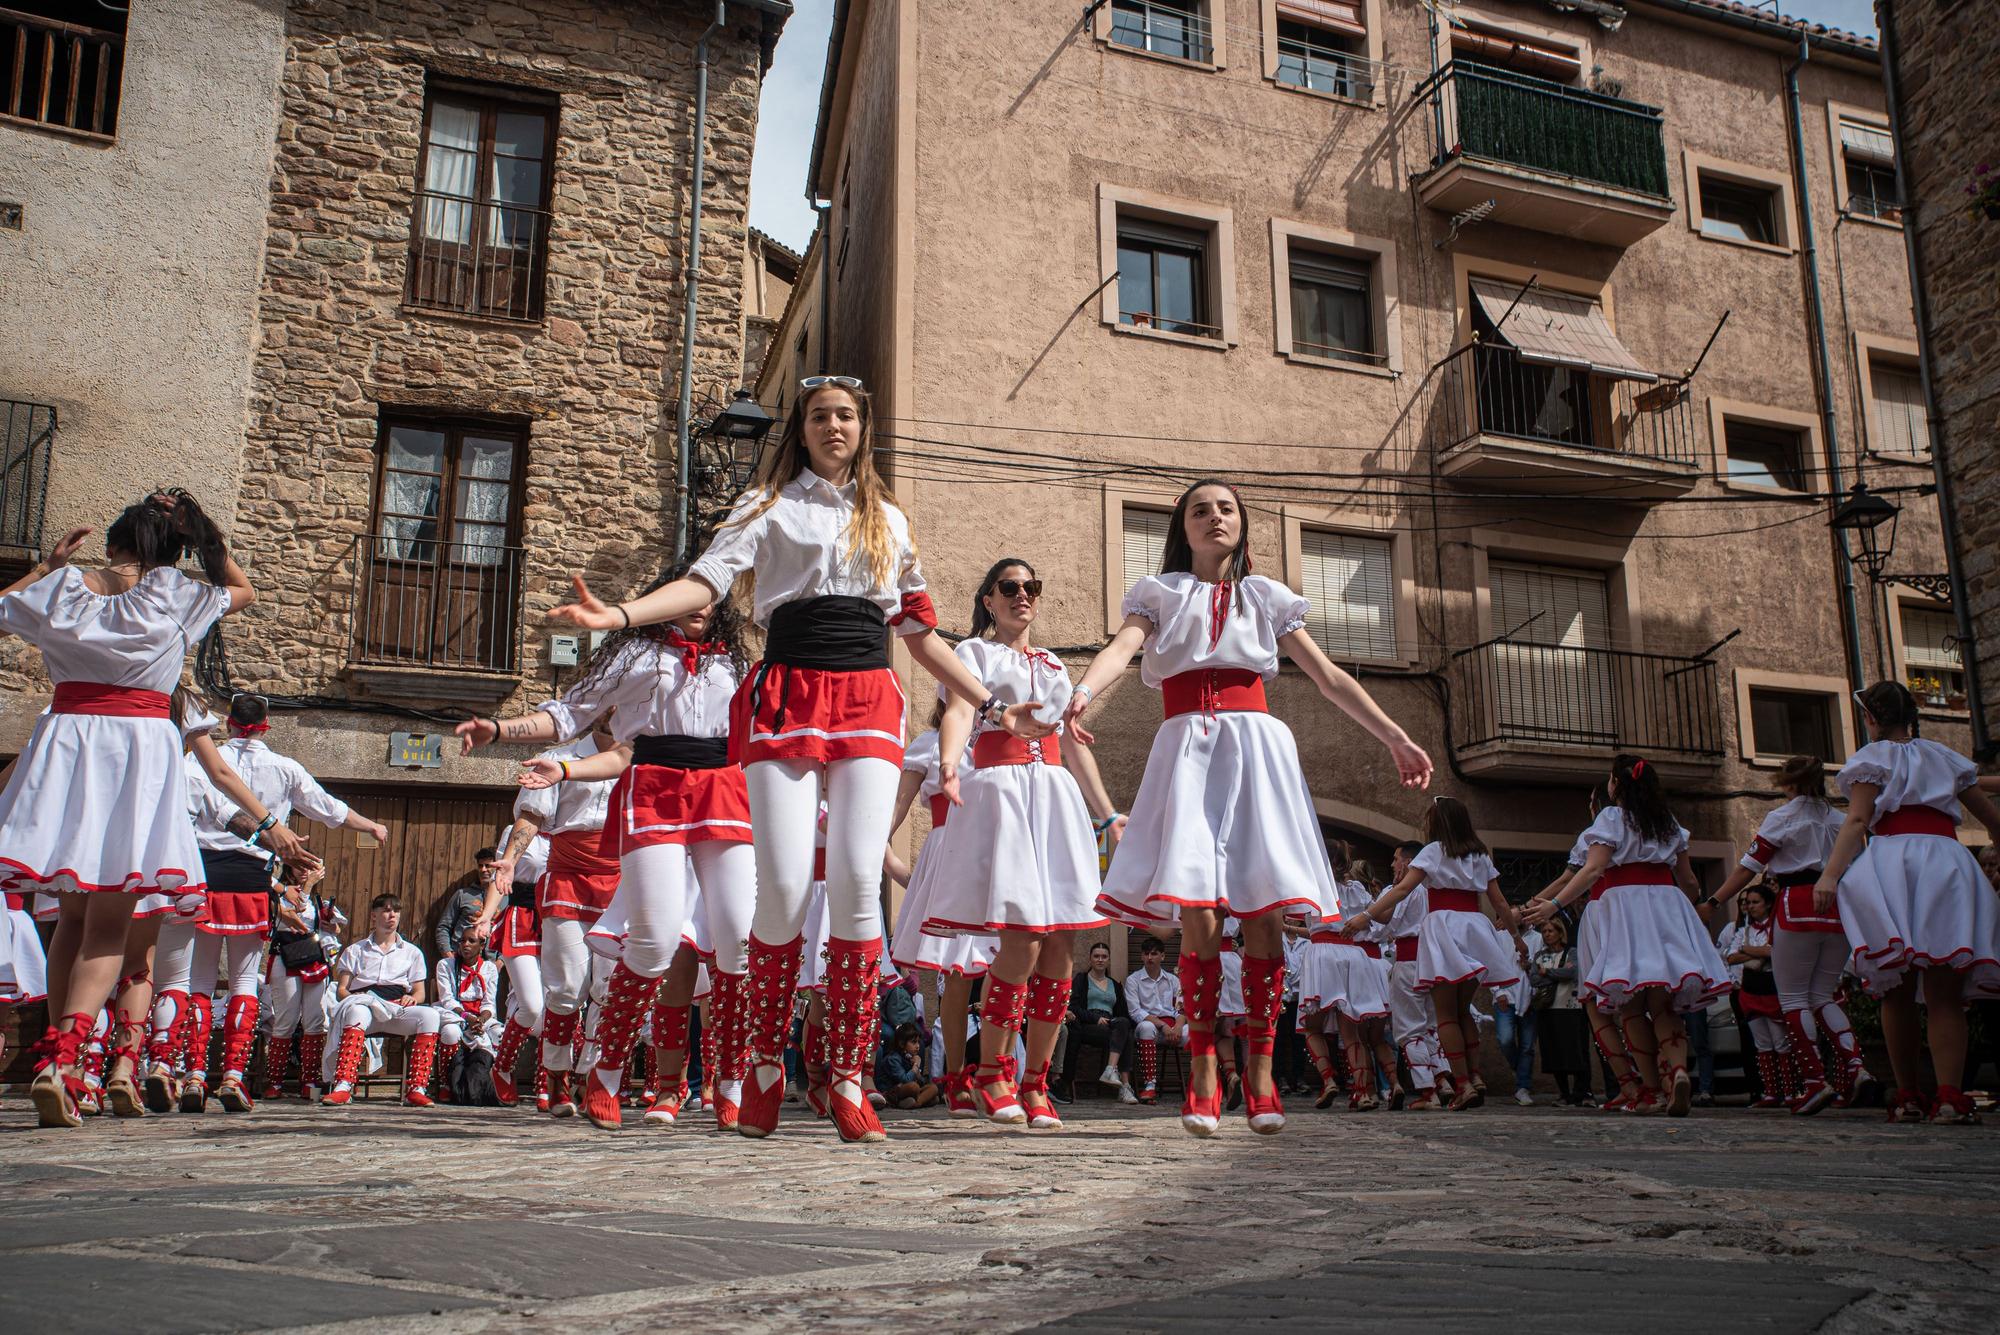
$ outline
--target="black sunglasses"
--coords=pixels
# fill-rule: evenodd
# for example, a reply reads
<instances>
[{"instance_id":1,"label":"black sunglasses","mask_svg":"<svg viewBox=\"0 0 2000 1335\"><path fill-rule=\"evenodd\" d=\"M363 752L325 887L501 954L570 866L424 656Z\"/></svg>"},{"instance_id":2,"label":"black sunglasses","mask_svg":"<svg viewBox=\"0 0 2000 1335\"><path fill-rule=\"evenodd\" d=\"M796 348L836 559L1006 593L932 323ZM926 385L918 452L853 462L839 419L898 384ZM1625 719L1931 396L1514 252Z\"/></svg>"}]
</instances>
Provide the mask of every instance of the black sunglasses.
<instances>
[{"instance_id":1,"label":"black sunglasses","mask_svg":"<svg viewBox=\"0 0 2000 1335\"><path fill-rule=\"evenodd\" d=\"M1039 599L1043 591L1043 582L1038 578L1025 581L1006 579L996 581L994 588L1001 596L1011 599L1019 595L1024 590L1031 599Z\"/></svg>"}]
</instances>

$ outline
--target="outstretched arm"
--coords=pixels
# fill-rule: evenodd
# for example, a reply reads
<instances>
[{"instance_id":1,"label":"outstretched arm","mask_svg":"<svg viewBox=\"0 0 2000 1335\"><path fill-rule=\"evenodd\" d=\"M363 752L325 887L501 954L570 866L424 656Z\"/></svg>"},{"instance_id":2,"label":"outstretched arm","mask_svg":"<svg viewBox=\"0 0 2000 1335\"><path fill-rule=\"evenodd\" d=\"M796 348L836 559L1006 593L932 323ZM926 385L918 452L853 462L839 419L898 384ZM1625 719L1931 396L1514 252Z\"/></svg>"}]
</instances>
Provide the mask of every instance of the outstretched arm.
<instances>
[{"instance_id":1,"label":"outstretched arm","mask_svg":"<svg viewBox=\"0 0 2000 1335\"><path fill-rule=\"evenodd\" d=\"M1410 739L1402 727L1389 718L1353 677L1330 660L1302 627L1279 638L1279 646L1315 683L1324 697L1351 717L1390 751L1404 787L1428 788L1434 767L1426 752Z\"/></svg>"},{"instance_id":2,"label":"outstretched arm","mask_svg":"<svg viewBox=\"0 0 2000 1335\"><path fill-rule=\"evenodd\" d=\"M900 637L914 660L923 667L954 696L976 707L986 701L991 694L983 683L932 630L925 628ZM1041 702L1025 701L1008 707L993 721L1015 735L1028 740L1053 734L1053 727L1033 717ZM956 771L948 768L944 772L951 776Z\"/></svg>"},{"instance_id":3,"label":"outstretched arm","mask_svg":"<svg viewBox=\"0 0 2000 1335\"><path fill-rule=\"evenodd\" d=\"M565 761L537 758L523 763L518 782L523 789L541 790L562 782L599 782L620 777L630 766L633 750L630 744L622 744L587 757Z\"/></svg>"},{"instance_id":4,"label":"outstretched arm","mask_svg":"<svg viewBox=\"0 0 2000 1335\"><path fill-rule=\"evenodd\" d=\"M1612 851L1607 845L1590 844L1585 862L1568 880L1562 889L1553 897L1539 900L1528 906L1521 916L1529 925L1540 926L1553 918L1557 909L1565 907L1579 897L1600 878L1609 865Z\"/></svg>"},{"instance_id":5,"label":"outstretched arm","mask_svg":"<svg viewBox=\"0 0 2000 1335\"><path fill-rule=\"evenodd\" d=\"M1087 745L1095 742L1092 734L1082 727L1080 720L1098 693L1107 688L1129 665L1133 657L1143 650L1146 639L1154 631L1154 623L1148 618L1134 614L1127 616L1119 630L1095 658L1074 690L1064 720L1066 731Z\"/></svg>"},{"instance_id":6,"label":"outstretched arm","mask_svg":"<svg viewBox=\"0 0 2000 1335\"><path fill-rule=\"evenodd\" d=\"M591 630L612 630L671 621L698 611L717 601L720 593L698 578L689 577L676 580L622 604L606 605L593 594L580 574L571 580L577 596L575 602L558 606L549 613L551 620Z\"/></svg>"},{"instance_id":7,"label":"outstretched arm","mask_svg":"<svg viewBox=\"0 0 2000 1335\"><path fill-rule=\"evenodd\" d=\"M1341 929L1344 934L1355 935L1369 925L1389 922L1395 907L1422 883L1424 872L1412 867L1392 886L1384 891L1360 914L1343 922Z\"/></svg>"},{"instance_id":8,"label":"outstretched arm","mask_svg":"<svg viewBox=\"0 0 2000 1335\"><path fill-rule=\"evenodd\" d=\"M461 755L468 755L478 747L501 741L520 743L556 742L561 740L558 723L546 709L536 709L523 716L503 720L491 717L477 715L455 727L454 732L461 740Z\"/></svg>"}]
</instances>

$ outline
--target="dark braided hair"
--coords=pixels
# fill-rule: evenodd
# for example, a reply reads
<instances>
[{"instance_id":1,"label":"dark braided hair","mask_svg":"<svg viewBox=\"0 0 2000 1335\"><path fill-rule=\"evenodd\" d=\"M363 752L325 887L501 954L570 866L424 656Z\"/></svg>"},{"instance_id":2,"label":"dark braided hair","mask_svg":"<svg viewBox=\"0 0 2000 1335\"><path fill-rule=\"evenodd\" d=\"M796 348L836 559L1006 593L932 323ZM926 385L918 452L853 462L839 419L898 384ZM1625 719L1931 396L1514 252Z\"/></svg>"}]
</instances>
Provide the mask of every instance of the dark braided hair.
<instances>
[{"instance_id":1,"label":"dark braided hair","mask_svg":"<svg viewBox=\"0 0 2000 1335\"><path fill-rule=\"evenodd\" d=\"M1623 810L1626 820L1645 838L1655 841L1672 840L1679 825L1669 806L1656 768L1642 757L1622 753L1613 759L1611 775L1616 787L1616 804Z\"/></svg>"},{"instance_id":2,"label":"dark braided hair","mask_svg":"<svg viewBox=\"0 0 2000 1335\"><path fill-rule=\"evenodd\" d=\"M1921 719L1917 701L1904 682L1884 680L1875 683L1859 694L1859 702L1868 715L1873 718L1881 729L1893 731L1899 730L1914 738L1920 736Z\"/></svg>"},{"instance_id":3,"label":"dark braided hair","mask_svg":"<svg viewBox=\"0 0 2000 1335\"><path fill-rule=\"evenodd\" d=\"M621 681L631 668L632 658L619 653L625 645L634 642L652 645L664 651L674 630L670 622L653 625L626 627L608 634L584 666L571 691L586 686L607 690ZM744 644L745 620L732 599L718 595L703 635L705 641L723 643L740 676L746 670L749 660ZM686 560L676 563L640 593L649 593L686 576L693 562Z\"/></svg>"},{"instance_id":4,"label":"dark braided hair","mask_svg":"<svg viewBox=\"0 0 2000 1335\"><path fill-rule=\"evenodd\" d=\"M178 565L185 556L196 558L209 582L222 585L227 567L227 546L220 531L192 495L178 487L157 490L139 502L128 507L107 527L106 551L128 553L137 558L144 569Z\"/></svg>"}]
</instances>

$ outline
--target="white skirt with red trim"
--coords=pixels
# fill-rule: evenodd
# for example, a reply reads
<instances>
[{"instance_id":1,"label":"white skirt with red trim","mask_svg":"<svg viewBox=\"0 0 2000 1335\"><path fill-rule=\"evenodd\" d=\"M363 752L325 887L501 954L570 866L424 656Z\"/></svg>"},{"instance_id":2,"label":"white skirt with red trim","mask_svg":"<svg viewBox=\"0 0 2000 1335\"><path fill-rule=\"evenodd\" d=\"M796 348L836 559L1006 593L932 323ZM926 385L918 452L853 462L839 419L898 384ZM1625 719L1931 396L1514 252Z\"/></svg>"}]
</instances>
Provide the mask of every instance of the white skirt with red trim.
<instances>
[{"instance_id":1,"label":"white skirt with red trim","mask_svg":"<svg viewBox=\"0 0 2000 1335\"><path fill-rule=\"evenodd\" d=\"M1873 836L1842 878L1836 900L1856 971L1871 994L1878 995L1897 987L1908 970L1946 967L1959 971L1967 999L2000 997L2000 902L1969 849L1955 839L1929 833Z\"/></svg>"},{"instance_id":2,"label":"white skirt with red trim","mask_svg":"<svg viewBox=\"0 0 2000 1335\"><path fill-rule=\"evenodd\" d=\"M742 765L768 760L804 761L823 765L840 760L869 757L901 765L907 703L897 674L890 668L840 671L760 663L739 688L731 704L730 759Z\"/></svg>"},{"instance_id":3,"label":"white skirt with red trim","mask_svg":"<svg viewBox=\"0 0 2000 1335\"><path fill-rule=\"evenodd\" d=\"M1475 983L1498 988L1519 981L1518 957L1509 938L1482 912L1435 909L1425 914L1418 935L1417 969L1413 985L1421 993L1442 984Z\"/></svg>"},{"instance_id":4,"label":"white skirt with red trim","mask_svg":"<svg viewBox=\"0 0 2000 1335\"><path fill-rule=\"evenodd\" d=\"M1108 922L1098 907L1100 889L1096 836L1077 781L1062 767L1038 762L977 768L962 779L963 805L952 810L944 830L932 835L941 845L935 857L921 930L931 935L988 935L1006 929L1041 933L1095 928Z\"/></svg>"},{"instance_id":5,"label":"white skirt with red trim","mask_svg":"<svg viewBox=\"0 0 2000 1335\"><path fill-rule=\"evenodd\" d=\"M1388 1016L1390 979L1388 963L1351 943L1308 942L1300 959L1298 1012L1300 1017L1335 1012L1357 1022Z\"/></svg>"},{"instance_id":6,"label":"white skirt with red trim","mask_svg":"<svg viewBox=\"0 0 2000 1335\"><path fill-rule=\"evenodd\" d=\"M918 854L894 928L890 949L895 963L904 968L930 970L950 975L974 977L987 973L999 944L995 936L970 933L932 935L921 930L938 869L943 863L943 843L950 821L943 827L934 827Z\"/></svg>"},{"instance_id":7,"label":"white skirt with red trim","mask_svg":"<svg viewBox=\"0 0 2000 1335\"><path fill-rule=\"evenodd\" d=\"M1136 927L1172 926L1183 908L1215 908L1244 919L1274 912L1318 922L1335 916L1337 900L1324 841L1290 730L1270 714L1233 710L1210 716L1189 713L1167 719L1156 734L1122 840L1112 857L1097 906L1100 911Z\"/></svg>"},{"instance_id":8,"label":"white skirt with red trim","mask_svg":"<svg viewBox=\"0 0 2000 1335\"><path fill-rule=\"evenodd\" d=\"M33 919L22 905L24 901L20 896L8 895L0 913L0 1004L25 1004L44 1000L47 993L46 955Z\"/></svg>"},{"instance_id":9,"label":"white skirt with red trim","mask_svg":"<svg viewBox=\"0 0 2000 1335\"><path fill-rule=\"evenodd\" d=\"M1637 884L1611 887L1584 912L1579 933L1579 985L1585 998L1604 1010L1617 1010L1649 989L1669 991L1673 1009L1686 1012L1704 1008L1714 997L1725 994L1734 986L1729 972L1687 896L1676 886Z\"/></svg>"},{"instance_id":10,"label":"white skirt with red trim","mask_svg":"<svg viewBox=\"0 0 2000 1335\"><path fill-rule=\"evenodd\" d=\"M574 830L551 836L546 869L536 886L537 912L543 918L594 923L609 905L619 885L621 870L618 855L603 852L601 830Z\"/></svg>"},{"instance_id":11,"label":"white skirt with red trim","mask_svg":"<svg viewBox=\"0 0 2000 1335\"><path fill-rule=\"evenodd\" d=\"M15 893L124 893L144 896L136 913L146 916L197 910L206 881L193 825L189 818L179 730L165 718L45 713L39 717L0 797L0 889Z\"/></svg>"},{"instance_id":12,"label":"white skirt with red trim","mask_svg":"<svg viewBox=\"0 0 2000 1335\"><path fill-rule=\"evenodd\" d=\"M609 812L599 851L613 860L632 848L664 843L688 844L712 840L750 842L752 835L747 789L742 769L735 764L713 769L685 769L652 765L631 765L616 783L609 801Z\"/></svg>"}]
</instances>

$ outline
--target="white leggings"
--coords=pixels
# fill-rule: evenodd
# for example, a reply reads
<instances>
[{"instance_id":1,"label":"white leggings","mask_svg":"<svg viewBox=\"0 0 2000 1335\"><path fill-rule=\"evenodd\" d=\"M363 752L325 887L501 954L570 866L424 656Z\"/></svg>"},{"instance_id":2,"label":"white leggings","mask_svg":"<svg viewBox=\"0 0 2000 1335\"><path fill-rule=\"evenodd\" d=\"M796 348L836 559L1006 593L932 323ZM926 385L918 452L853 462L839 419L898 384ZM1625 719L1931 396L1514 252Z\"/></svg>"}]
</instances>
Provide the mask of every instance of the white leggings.
<instances>
[{"instance_id":1,"label":"white leggings","mask_svg":"<svg viewBox=\"0 0 2000 1335\"><path fill-rule=\"evenodd\" d=\"M1834 1000L1849 954L1849 944L1844 932L1808 932L1778 928L1773 931L1771 963L1781 1007L1787 1011L1799 1010L1809 1013Z\"/></svg>"},{"instance_id":2,"label":"white leggings","mask_svg":"<svg viewBox=\"0 0 2000 1335\"><path fill-rule=\"evenodd\" d=\"M261 934L234 934L226 936L197 932L194 938L190 971L191 991L213 993L218 979L218 966L223 964L225 949L227 956L228 997L255 996L259 993L259 977L264 956L265 936Z\"/></svg>"},{"instance_id":3,"label":"white leggings","mask_svg":"<svg viewBox=\"0 0 2000 1335\"><path fill-rule=\"evenodd\" d=\"M540 959L534 955L519 955L505 958L503 964L509 984L512 1007L509 1018L532 1033L539 1034L543 1026L544 1006L544 992Z\"/></svg>"},{"instance_id":4,"label":"white leggings","mask_svg":"<svg viewBox=\"0 0 2000 1335\"><path fill-rule=\"evenodd\" d=\"M590 984L592 964L590 951L585 941L586 924L576 919L544 918L541 923L539 966L543 996L542 1001L548 1013L570 1015L581 1008Z\"/></svg>"},{"instance_id":5,"label":"white leggings","mask_svg":"<svg viewBox=\"0 0 2000 1335\"><path fill-rule=\"evenodd\" d=\"M1776 1017L1761 1015L1751 1015L1748 1019L1756 1051L1763 1053L1773 1053L1785 1051L1789 1045L1784 1023Z\"/></svg>"},{"instance_id":6,"label":"white leggings","mask_svg":"<svg viewBox=\"0 0 2000 1335\"><path fill-rule=\"evenodd\" d=\"M757 940L768 945L785 945L801 937L813 880L818 812L823 774L826 806L826 872L827 930L830 938L865 942L882 936L879 886L901 770L889 761L868 757L833 762L824 768L807 762L759 761L745 767L754 832L757 894L752 927Z\"/></svg>"},{"instance_id":7,"label":"white leggings","mask_svg":"<svg viewBox=\"0 0 2000 1335\"><path fill-rule=\"evenodd\" d=\"M268 1032L274 1038L289 1038L302 1027L307 1034L326 1033L327 1023L323 997L331 979L325 978L310 982L302 982L290 976L281 960L274 958L266 988Z\"/></svg>"}]
</instances>

